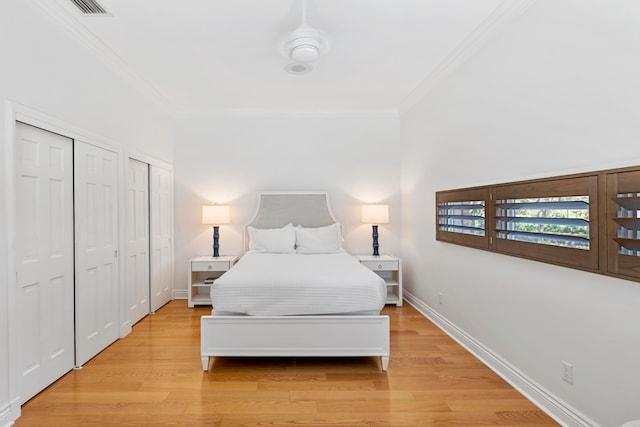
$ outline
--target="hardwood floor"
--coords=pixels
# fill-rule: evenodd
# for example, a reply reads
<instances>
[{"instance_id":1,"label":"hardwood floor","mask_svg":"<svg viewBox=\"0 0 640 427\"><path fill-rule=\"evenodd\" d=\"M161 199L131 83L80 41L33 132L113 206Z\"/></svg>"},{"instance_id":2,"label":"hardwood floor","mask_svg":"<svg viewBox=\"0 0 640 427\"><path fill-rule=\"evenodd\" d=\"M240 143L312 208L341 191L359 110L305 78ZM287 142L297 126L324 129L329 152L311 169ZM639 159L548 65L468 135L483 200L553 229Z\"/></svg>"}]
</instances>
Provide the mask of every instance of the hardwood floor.
<instances>
[{"instance_id":1,"label":"hardwood floor","mask_svg":"<svg viewBox=\"0 0 640 427\"><path fill-rule=\"evenodd\" d=\"M107 426L111 425L248 426L468 426L491 425L518 426L557 426L555 422L411 307L386 307L384 312L391 317L391 360L387 373L380 372L378 358L216 358L209 373L202 371L199 353L199 317L210 312L210 308L188 309L186 300L176 300L136 324L130 336L116 342L89 362L80 370L72 371L25 404L15 426Z\"/></svg>"}]
</instances>

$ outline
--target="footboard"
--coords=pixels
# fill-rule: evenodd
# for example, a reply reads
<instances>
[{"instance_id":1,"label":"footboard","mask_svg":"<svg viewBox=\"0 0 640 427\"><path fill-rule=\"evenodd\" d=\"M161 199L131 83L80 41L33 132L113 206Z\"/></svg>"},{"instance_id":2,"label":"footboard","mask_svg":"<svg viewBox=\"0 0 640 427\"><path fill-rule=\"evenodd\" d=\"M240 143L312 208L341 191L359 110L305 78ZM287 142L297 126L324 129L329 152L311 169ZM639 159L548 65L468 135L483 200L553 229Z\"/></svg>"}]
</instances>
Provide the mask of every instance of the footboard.
<instances>
[{"instance_id":1,"label":"footboard","mask_svg":"<svg viewBox=\"0 0 640 427\"><path fill-rule=\"evenodd\" d=\"M380 356L382 370L387 371L389 359L389 316L205 316L201 317L201 353L203 369L207 371L209 367L209 358L215 356L238 356L251 357L255 356L314 357Z\"/></svg>"}]
</instances>

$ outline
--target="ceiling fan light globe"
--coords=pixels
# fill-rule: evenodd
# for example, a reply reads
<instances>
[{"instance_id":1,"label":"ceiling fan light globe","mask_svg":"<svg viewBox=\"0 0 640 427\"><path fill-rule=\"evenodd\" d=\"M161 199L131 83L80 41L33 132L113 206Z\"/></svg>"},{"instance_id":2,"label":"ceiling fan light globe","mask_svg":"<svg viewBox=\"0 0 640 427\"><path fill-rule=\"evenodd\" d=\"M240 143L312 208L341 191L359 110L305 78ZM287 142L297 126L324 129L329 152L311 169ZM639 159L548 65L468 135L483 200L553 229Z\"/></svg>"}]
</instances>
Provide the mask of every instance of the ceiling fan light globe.
<instances>
[{"instance_id":1,"label":"ceiling fan light globe","mask_svg":"<svg viewBox=\"0 0 640 427\"><path fill-rule=\"evenodd\" d=\"M305 24L303 24L291 33L289 45L289 55L292 60L298 62L310 62L314 61L319 57L321 44L320 44L318 31L311 27Z\"/></svg>"},{"instance_id":2,"label":"ceiling fan light globe","mask_svg":"<svg viewBox=\"0 0 640 427\"><path fill-rule=\"evenodd\" d=\"M301 44L296 46L291 49L290 54L291 59L297 62L312 62L316 60L319 55L319 51L317 47L311 44Z\"/></svg>"}]
</instances>

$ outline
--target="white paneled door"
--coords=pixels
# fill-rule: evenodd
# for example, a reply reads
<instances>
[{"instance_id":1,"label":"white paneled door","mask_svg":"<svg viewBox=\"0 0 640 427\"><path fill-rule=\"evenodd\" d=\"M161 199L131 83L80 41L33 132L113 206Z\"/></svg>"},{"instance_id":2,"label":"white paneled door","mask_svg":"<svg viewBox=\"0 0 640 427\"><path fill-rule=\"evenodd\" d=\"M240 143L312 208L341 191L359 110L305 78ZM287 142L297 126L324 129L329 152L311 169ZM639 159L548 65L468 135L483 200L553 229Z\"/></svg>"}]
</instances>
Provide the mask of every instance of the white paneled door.
<instances>
[{"instance_id":1,"label":"white paneled door","mask_svg":"<svg viewBox=\"0 0 640 427\"><path fill-rule=\"evenodd\" d=\"M118 318L118 211L117 207L118 171L117 153L79 141L74 142L74 175L76 250L76 365L82 365L117 339L119 335Z\"/></svg>"},{"instance_id":2,"label":"white paneled door","mask_svg":"<svg viewBox=\"0 0 640 427\"><path fill-rule=\"evenodd\" d=\"M21 123L16 123L15 158L15 240L16 278L17 288L15 306L19 327L20 399L22 404L74 367L74 266L73 231L73 141L68 138Z\"/></svg>"},{"instance_id":3,"label":"white paneled door","mask_svg":"<svg viewBox=\"0 0 640 427\"><path fill-rule=\"evenodd\" d=\"M150 198L151 214L150 212L151 234L151 310L154 312L171 300L173 284L173 255L172 232L172 171L152 164L150 170L151 191Z\"/></svg>"},{"instance_id":4,"label":"white paneled door","mask_svg":"<svg viewBox=\"0 0 640 427\"><path fill-rule=\"evenodd\" d=\"M129 318L132 324L134 324L150 313L150 285L149 280L150 268L149 215L149 165L134 159L129 158L128 164L127 219L127 305L129 309Z\"/></svg>"}]
</instances>

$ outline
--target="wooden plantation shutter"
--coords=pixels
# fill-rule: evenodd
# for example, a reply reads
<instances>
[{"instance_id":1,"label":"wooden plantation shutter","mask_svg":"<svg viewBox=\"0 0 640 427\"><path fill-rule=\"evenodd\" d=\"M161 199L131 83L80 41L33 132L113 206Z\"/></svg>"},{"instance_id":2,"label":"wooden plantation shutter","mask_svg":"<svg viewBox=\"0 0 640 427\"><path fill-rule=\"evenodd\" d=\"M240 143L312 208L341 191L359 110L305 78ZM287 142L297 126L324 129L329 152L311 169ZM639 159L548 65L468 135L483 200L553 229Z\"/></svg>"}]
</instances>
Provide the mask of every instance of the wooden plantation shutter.
<instances>
[{"instance_id":1,"label":"wooden plantation shutter","mask_svg":"<svg viewBox=\"0 0 640 427\"><path fill-rule=\"evenodd\" d=\"M436 192L436 220L437 224L436 235L437 240L478 248L489 249L486 216L486 209L489 193L488 188L471 189Z\"/></svg>"},{"instance_id":2,"label":"wooden plantation shutter","mask_svg":"<svg viewBox=\"0 0 640 427\"><path fill-rule=\"evenodd\" d=\"M606 187L606 209L607 267L607 272L618 276L625 276L636 280L640 280L640 169L631 171L609 173L605 174Z\"/></svg>"},{"instance_id":3,"label":"wooden plantation shutter","mask_svg":"<svg viewBox=\"0 0 640 427\"><path fill-rule=\"evenodd\" d=\"M492 232L492 248L499 252L582 269L598 270L598 242L597 175L579 177L532 181L494 187L492 193L494 202L495 228Z\"/></svg>"}]
</instances>

